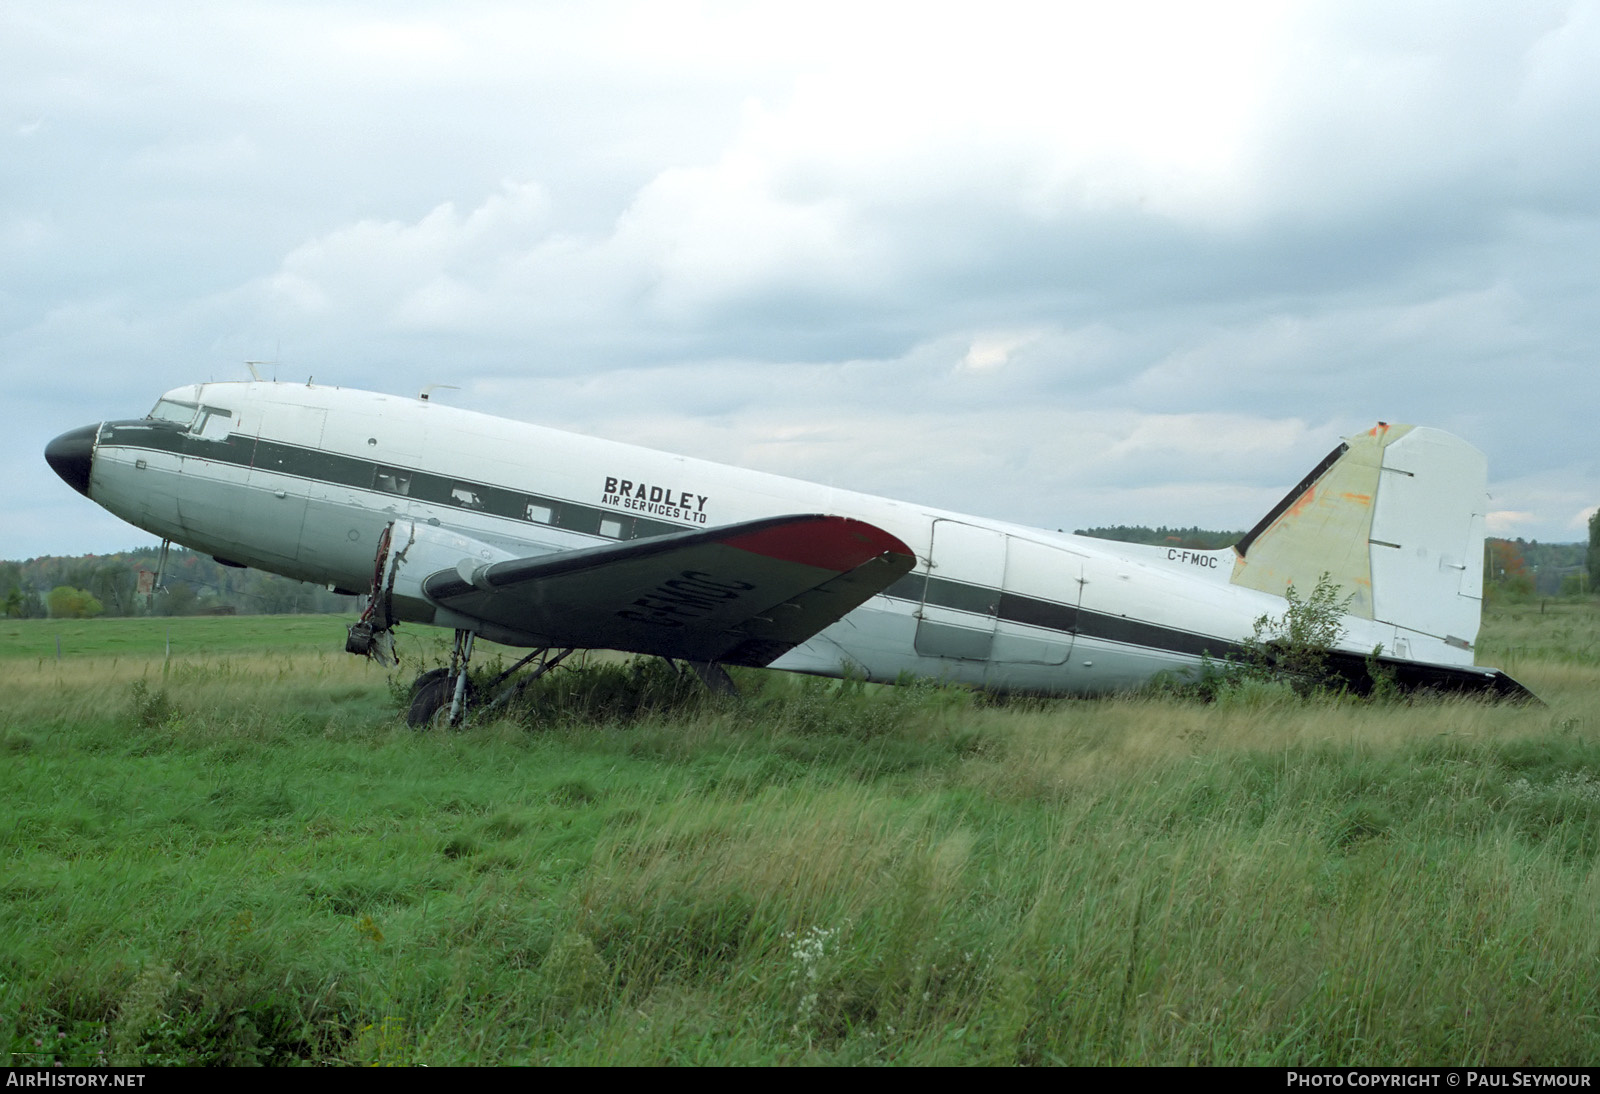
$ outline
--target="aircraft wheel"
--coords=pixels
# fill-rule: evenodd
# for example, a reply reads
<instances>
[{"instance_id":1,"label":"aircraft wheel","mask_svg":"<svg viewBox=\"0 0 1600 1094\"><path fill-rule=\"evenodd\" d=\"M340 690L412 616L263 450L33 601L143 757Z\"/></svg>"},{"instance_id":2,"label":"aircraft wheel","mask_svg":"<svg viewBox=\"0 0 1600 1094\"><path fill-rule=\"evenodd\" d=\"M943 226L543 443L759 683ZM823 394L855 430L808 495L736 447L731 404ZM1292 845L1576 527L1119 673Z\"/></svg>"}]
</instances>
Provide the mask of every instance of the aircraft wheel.
<instances>
[{"instance_id":1,"label":"aircraft wheel","mask_svg":"<svg viewBox=\"0 0 1600 1094\"><path fill-rule=\"evenodd\" d=\"M427 685L435 680L447 678L449 673L448 669L441 667L437 667L424 672L416 678L411 686L410 692L413 698Z\"/></svg>"},{"instance_id":2,"label":"aircraft wheel","mask_svg":"<svg viewBox=\"0 0 1600 1094\"><path fill-rule=\"evenodd\" d=\"M453 693L448 676L441 674L431 679L421 678L414 688L411 702L406 717L407 724L413 728L420 729L427 728L441 711L447 711Z\"/></svg>"},{"instance_id":3,"label":"aircraft wheel","mask_svg":"<svg viewBox=\"0 0 1600 1094\"><path fill-rule=\"evenodd\" d=\"M420 676L413 686L412 698L406 717L407 724L413 728L422 729L445 722L454 693L453 683L446 669L435 669ZM476 692L469 679L466 696L469 707Z\"/></svg>"}]
</instances>

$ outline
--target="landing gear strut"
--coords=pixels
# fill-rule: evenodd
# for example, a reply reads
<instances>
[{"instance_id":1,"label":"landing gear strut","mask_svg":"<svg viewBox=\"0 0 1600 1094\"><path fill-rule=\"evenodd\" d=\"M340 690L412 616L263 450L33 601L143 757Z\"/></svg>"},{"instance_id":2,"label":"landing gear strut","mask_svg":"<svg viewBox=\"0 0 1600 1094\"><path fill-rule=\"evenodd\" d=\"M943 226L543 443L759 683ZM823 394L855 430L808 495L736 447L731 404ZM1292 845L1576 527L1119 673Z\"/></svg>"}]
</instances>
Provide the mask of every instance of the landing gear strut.
<instances>
[{"instance_id":1,"label":"landing gear strut","mask_svg":"<svg viewBox=\"0 0 1600 1094\"><path fill-rule=\"evenodd\" d=\"M709 691L718 695L736 697L740 694L737 686L721 664L713 662L687 661L688 665Z\"/></svg>"},{"instance_id":2,"label":"landing gear strut","mask_svg":"<svg viewBox=\"0 0 1600 1094\"><path fill-rule=\"evenodd\" d=\"M413 685L411 703L407 713L407 724L415 728L429 727L448 708L444 723L452 727L461 725L471 691L468 669L476 632L456 629L449 668L433 669L419 676Z\"/></svg>"},{"instance_id":3,"label":"landing gear strut","mask_svg":"<svg viewBox=\"0 0 1600 1094\"><path fill-rule=\"evenodd\" d=\"M457 629L449 668L437 668L421 675L413 685L411 703L407 713L407 724L415 728L425 728L441 718L451 727L461 726L469 708L475 705L476 688L469 677L468 667L475 639L475 632ZM556 667L575 651L571 648L557 650L543 646L522 658L488 684L487 690L494 691L520 669L537 659L539 663L527 676L512 686L501 689L481 710L487 712L505 705L524 688Z\"/></svg>"},{"instance_id":4,"label":"landing gear strut","mask_svg":"<svg viewBox=\"0 0 1600 1094\"><path fill-rule=\"evenodd\" d=\"M447 707L453 694L454 688L447 669L437 668L420 675L412 686L410 705L406 717L407 724L414 728L425 728L431 725L436 717Z\"/></svg>"},{"instance_id":5,"label":"landing gear strut","mask_svg":"<svg viewBox=\"0 0 1600 1094\"><path fill-rule=\"evenodd\" d=\"M465 711L466 697L468 685L468 666L475 641L475 632L456 629L450 668L450 677L454 685L451 694L451 701L448 724L453 727L460 725Z\"/></svg>"}]
</instances>

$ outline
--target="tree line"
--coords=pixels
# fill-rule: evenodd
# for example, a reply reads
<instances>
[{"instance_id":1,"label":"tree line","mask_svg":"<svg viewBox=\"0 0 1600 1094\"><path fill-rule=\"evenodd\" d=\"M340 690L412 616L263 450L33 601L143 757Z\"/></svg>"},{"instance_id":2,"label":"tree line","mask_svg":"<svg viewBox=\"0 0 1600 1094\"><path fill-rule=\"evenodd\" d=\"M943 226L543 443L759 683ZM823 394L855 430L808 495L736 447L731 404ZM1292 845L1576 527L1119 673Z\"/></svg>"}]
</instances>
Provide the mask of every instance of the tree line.
<instances>
[{"instance_id":1,"label":"tree line","mask_svg":"<svg viewBox=\"0 0 1600 1094\"><path fill-rule=\"evenodd\" d=\"M0 615L16 618L84 618L97 616L327 613L353 611L356 598L336 595L325 588L257 570L225 566L211 557L174 546L170 550L158 584L148 595L140 592L140 571L154 575L159 563L159 548L141 548L104 555L48 556L20 561L0 561Z\"/></svg>"},{"instance_id":2,"label":"tree line","mask_svg":"<svg viewBox=\"0 0 1600 1094\"><path fill-rule=\"evenodd\" d=\"M1244 531L1217 531L1202 529L1196 526L1180 528L1117 525L1075 530L1073 534L1121 542L1184 548L1192 550L1213 550L1231 546L1243 537Z\"/></svg>"}]
</instances>

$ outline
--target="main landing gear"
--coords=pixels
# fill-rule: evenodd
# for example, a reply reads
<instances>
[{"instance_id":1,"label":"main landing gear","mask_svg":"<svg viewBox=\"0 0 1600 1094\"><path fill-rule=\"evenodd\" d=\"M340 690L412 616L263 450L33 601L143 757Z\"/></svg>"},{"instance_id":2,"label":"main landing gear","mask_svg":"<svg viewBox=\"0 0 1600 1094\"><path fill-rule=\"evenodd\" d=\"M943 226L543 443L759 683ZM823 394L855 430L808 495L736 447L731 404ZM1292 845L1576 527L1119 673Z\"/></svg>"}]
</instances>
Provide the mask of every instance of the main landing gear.
<instances>
[{"instance_id":1,"label":"main landing gear","mask_svg":"<svg viewBox=\"0 0 1600 1094\"><path fill-rule=\"evenodd\" d=\"M462 724L469 709L491 711L507 703L525 687L556 667L575 651L572 647L558 650L548 647L536 649L500 674L484 688L494 696L486 703L479 706L476 686L470 678L468 668L476 634L466 630L456 630L449 667L434 669L422 674L413 684L406 720L411 727L421 729L440 724L457 727ZM501 687L512 675L537 659L538 663L529 674L509 687Z\"/></svg>"}]
</instances>

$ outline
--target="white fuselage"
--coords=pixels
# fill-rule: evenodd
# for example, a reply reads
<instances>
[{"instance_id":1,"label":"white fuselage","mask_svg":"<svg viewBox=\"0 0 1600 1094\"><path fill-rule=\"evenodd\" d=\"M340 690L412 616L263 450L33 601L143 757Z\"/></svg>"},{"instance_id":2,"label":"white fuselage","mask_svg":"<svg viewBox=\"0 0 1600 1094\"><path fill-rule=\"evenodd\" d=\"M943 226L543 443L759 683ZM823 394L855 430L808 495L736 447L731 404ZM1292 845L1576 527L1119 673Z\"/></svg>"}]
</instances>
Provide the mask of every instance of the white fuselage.
<instances>
[{"instance_id":1,"label":"white fuselage","mask_svg":"<svg viewBox=\"0 0 1600 1094\"><path fill-rule=\"evenodd\" d=\"M414 399L334 388L259 382L197 385L168 393L162 405L201 407L187 431L147 422L106 422L99 428L89 492L93 500L142 529L225 559L358 592L370 588L379 534L395 519L438 525L520 558L782 514L833 514L868 522L902 539L918 556L915 571L774 663L771 667L829 675L852 672L888 682L909 674L1012 690L1089 694L1135 687L1162 670L1190 668L1250 635L1255 619L1284 612L1284 598L1230 584L1233 550L1195 551L1129 545L1033 529L559 431ZM1350 616L1340 647L1356 653L1397 642L1395 626ZM1440 664L1471 664L1471 653L1413 634L1413 656Z\"/></svg>"}]
</instances>

